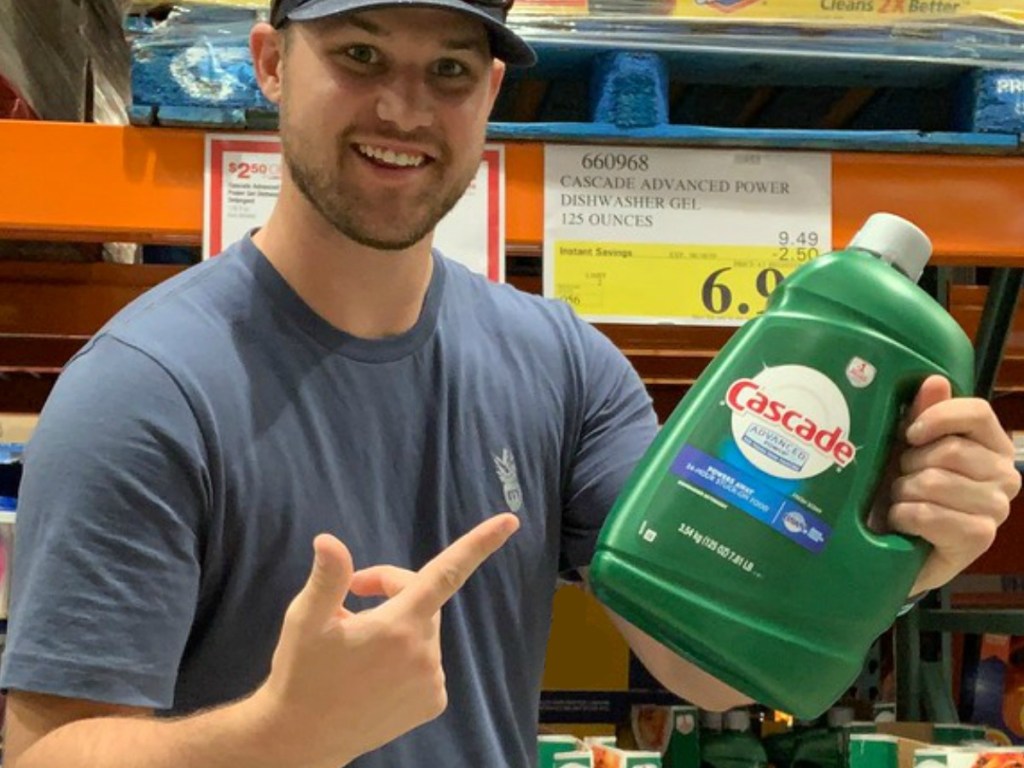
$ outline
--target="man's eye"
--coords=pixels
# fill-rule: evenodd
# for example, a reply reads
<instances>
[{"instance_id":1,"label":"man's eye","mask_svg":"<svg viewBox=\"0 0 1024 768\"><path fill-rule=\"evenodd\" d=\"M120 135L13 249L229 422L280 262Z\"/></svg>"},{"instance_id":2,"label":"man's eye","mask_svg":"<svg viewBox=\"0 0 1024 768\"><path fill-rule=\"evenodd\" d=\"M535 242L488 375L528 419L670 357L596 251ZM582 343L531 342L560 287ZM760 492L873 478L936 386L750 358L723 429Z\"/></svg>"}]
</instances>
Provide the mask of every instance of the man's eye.
<instances>
[{"instance_id":1,"label":"man's eye","mask_svg":"<svg viewBox=\"0 0 1024 768\"><path fill-rule=\"evenodd\" d=\"M467 67L459 61L452 59L441 59L435 66L435 73L442 77L450 78L463 76L468 72Z\"/></svg>"},{"instance_id":2,"label":"man's eye","mask_svg":"<svg viewBox=\"0 0 1024 768\"><path fill-rule=\"evenodd\" d=\"M380 56L376 49L370 46L362 45L355 45L347 48L345 54L351 59L361 64L375 64L379 62Z\"/></svg>"}]
</instances>

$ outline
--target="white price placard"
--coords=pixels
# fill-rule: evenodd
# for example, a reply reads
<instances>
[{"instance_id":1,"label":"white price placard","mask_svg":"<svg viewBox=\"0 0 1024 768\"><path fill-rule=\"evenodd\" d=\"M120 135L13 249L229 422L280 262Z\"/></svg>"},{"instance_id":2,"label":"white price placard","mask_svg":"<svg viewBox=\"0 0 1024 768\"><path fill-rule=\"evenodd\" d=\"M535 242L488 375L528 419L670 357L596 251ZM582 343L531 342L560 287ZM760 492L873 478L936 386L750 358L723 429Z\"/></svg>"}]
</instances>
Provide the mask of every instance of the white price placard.
<instances>
[{"instance_id":1,"label":"white price placard","mask_svg":"<svg viewBox=\"0 0 1024 768\"><path fill-rule=\"evenodd\" d=\"M271 213L280 188L282 159L280 141L276 136L216 133L206 136L203 257L207 258L218 253L252 229L263 225ZM466 193L437 227L434 243L445 255L496 281L503 281L505 276L504 147L487 145L479 170Z\"/></svg>"},{"instance_id":2,"label":"white price placard","mask_svg":"<svg viewBox=\"0 0 1024 768\"><path fill-rule=\"evenodd\" d=\"M545 149L544 295L565 299L583 316L598 322L737 324L763 311L767 296L792 269L831 249L831 155L824 153L735 150L548 145Z\"/></svg>"}]
</instances>

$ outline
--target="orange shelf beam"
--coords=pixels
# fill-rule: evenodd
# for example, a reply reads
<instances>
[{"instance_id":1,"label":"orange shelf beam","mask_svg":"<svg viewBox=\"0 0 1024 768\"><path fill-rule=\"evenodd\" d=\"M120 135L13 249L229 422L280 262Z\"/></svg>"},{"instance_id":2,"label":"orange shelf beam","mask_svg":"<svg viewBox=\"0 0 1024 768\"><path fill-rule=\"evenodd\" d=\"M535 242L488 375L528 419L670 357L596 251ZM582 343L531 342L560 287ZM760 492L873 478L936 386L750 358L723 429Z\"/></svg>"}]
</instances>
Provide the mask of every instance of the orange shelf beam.
<instances>
[{"instance_id":1,"label":"orange shelf beam","mask_svg":"<svg viewBox=\"0 0 1024 768\"><path fill-rule=\"evenodd\" d=\"M200 244L202 223L204 135L203 131L39 122L0 121L0 167L5 188L0 200L0 237L25 239ZM845 244L868 214L881 209L909 217L925 229L936 244L936 263L991 266L1021 264L1024 254L1024 156L980 156L833 152L833 243ZM543 237L543 146L538 143L506 143L507 240L513 245L540 245Z\"/></svg>"},{"instance_id":2,"label":"orange shelf beam","mask_svg":"<svg viewBox=\"0 0 1024 768\"><path fill-rule=\"evenodd\" d=\"M202 223L204 133L197 131L167 129L149 130L130 127L48 122L0 121L0 167L4 188L0 201L0 236L23 239L193 244L200 244Z\"/></svg>"}]
</instances>

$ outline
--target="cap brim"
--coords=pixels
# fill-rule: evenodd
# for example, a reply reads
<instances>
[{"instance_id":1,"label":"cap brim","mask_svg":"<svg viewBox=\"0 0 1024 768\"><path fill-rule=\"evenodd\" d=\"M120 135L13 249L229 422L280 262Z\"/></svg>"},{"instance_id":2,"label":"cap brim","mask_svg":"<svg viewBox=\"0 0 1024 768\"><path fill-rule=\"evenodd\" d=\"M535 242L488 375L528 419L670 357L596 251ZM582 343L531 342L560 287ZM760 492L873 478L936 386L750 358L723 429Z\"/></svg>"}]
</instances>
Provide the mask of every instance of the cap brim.
<instances>
[{"instance_id":1,"label":"cap brim","mask_svg":"<svg viewBox=\"0 0 1024 768\"><path fill-rule=\"evenodd\" d=\"M310 21L341 14L388 7L422 7L446 9L469 15L483 23L489 34L493 56L512 66L529 67L537 62L536 54L530 45L507 26L500 17L502 10L473 5L463 0L310 0L289 13L287 19L299 22Z\"/></svg>"}]
</instances>

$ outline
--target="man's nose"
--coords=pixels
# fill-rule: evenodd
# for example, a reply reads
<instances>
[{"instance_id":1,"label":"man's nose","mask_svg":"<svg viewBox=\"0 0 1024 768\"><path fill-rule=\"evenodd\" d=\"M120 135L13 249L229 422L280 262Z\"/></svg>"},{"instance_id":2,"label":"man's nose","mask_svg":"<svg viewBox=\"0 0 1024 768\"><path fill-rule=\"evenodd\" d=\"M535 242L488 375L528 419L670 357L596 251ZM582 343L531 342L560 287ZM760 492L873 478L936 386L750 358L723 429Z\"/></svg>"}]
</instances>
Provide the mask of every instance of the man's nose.
<instances>
[{"instance_id":1,"label":"man's nose","mask_svg":"<svg viewBox=\"0 0 1024 768\"><path fill-rule=\"evenodd\" d=\"M394 124L401 132L411 132L417 129L430 127L434 120L434 101L428 84L421 73L401 72L395 74L382 89L377 104L377 114L379 119Z\"/></svg>"}]
</instances>

